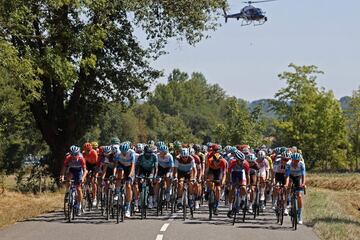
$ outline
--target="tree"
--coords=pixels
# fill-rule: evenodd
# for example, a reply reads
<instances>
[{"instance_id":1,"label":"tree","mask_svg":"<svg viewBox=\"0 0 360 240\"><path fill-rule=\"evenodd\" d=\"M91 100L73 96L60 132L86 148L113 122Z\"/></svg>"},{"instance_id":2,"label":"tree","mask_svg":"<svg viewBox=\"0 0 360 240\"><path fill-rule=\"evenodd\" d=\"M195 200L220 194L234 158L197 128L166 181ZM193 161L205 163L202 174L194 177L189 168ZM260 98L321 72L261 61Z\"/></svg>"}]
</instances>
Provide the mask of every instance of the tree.
<instances>
[{"instance_id":1,"label":"tree","mask_svg":"<svg viewBox=\"0 0 360 240\"><path fill-rule=\"evenodd\" d=\"M350 106L347 112L348 121L349 137L352 148L352 152L354 156L355 160L355 170L359 170L360 147L360 88L359 86L358 90L354 91L353 92L350 103Z\"/></svg>"},{"instance_id":2,"label":"tree","mask_svg":"<svg viewBox=\"0 0 360 240\"><path fill-rule=\"evenodd\" d=\"M319 90L316 84L316 75L322 73L316 66L298 66L291 64L289 65L295 72L285 72L279 75L279 78L286 81L287 86L279 90L275 95L276 101L273 101L274 108L281 119L276 122L277 134L277 144L288 146L296 145L303 150L304 156L309 168L317 166L327 170L331 167L342 168L347 168L346 155L346 132L343 114L339 103L335 98L331 91L327 92L323 89Z\"/></svg>"},{"instance_id":3,"label":"tree","mask_svg":"<svg viewBox=\"0 0 360 240\"><path fill-rule=\"evenodd\" d=\"M37 0L31 1L25 0L3 1L0 5L0 41L6 45L5 51L16 62L24 62L26 66L19 64L19 69L8 68L7 71L23 71L27 73L26 81L19 81L21 97L29 107L44 139L50 147L54 161L51 165L53 174L58 176L66 149L81 138L97 121L105 103L111 101L131 103L138 97L144 95L152 81L158 77L160 73L149 66L149 59L159 57L168 39L174 37L187 40L192 45L204 38L204 31L216 28L217 10L225 6L225 1L220 0L204 1L181 0L177 1L109 0ZM142 28L149 41L148 47L142 47L134 34L134 26Z\"/></svg>"}]
</instances>

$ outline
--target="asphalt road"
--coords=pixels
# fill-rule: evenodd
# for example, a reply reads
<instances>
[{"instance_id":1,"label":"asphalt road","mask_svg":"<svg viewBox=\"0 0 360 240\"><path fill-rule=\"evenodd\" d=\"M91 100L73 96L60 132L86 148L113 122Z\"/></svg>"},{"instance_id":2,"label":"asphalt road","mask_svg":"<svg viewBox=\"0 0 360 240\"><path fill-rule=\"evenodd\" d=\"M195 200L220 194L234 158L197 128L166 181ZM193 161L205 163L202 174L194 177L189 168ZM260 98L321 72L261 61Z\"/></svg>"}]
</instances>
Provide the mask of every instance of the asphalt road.
<instances>
[{"instance_id":1,"label":"asphalt road","mask_svg":"<svg viewBox=\"0 0 360 240\"><path fill-rule=\"evenodd\" d=\"M226 217L227 208L221 206L219 215L209 222L207 207L203 206L198 212L194 214L194 219L189 219L183 221L180 214L170 215L165 212L163 216L156 217L153 211L150 212L146 220L141 220L138 214L126 220L122 223L116 224L115 220L106 221L97 211L86 213L76 219L74 223L67 223L64 219L63 212L59 211L51 213L21 222L0 231L0 240L22 240L26 239L33 240L61 240L68 239L87 240L96 239L117 240L121 239L132 240L164 240L168 239L175 240L187 240L191 239L202 240L218 239L225 240L238 240L245 239L250 240L273 239L280 240L284 239L288 240L307 239L305 240L318 239L312 229L304 225L299 226L297 231L292 230L289 216L285 217L283 226L276 224L275 215L272 210L266 209L255 221L250 215L246 218L245 223L239 222L232 226L232 220Z\"/></svg>"}]
</instances>

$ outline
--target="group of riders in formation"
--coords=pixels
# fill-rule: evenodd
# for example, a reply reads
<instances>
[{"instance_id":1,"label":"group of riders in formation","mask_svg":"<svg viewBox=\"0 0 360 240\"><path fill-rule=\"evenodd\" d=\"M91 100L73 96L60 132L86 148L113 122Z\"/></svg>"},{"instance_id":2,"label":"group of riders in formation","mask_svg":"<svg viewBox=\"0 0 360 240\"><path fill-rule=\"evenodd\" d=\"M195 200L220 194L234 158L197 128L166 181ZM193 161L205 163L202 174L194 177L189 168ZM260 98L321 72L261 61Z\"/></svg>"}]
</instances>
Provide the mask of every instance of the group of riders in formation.
<instances>
[{"instance_id":1,"label":"group of riders in formation","mask_svg":"<svg viewBox=\"0 0 360 240\"><path fill-rule=\"evenodd\" d=\"M81 214L81 204L83 197L82 187L87 175L90 179L93 198L93 206L97 206L96 194L102 181L112 178L115 183L115 192L119 192L122 185L125 190L125 217L130 218L130 204L133 203L135 211L139 211L139 199L141 188L139 188L139 178L146 177L151 179L151 189L148 199L148 208L157 207L160 184L163 180L166 200L171 198L171 184L177 184L177 198L176 207L181 210L182 206L181 198L184 188L184 182L188 183L189 188L190 204L194 204L194 209L198 209L202 198L206 200L210 191L215 191L214 215L218 214L219 204L225 195L229 209L227 216L231 217L234 212L233 202L235 186L240 187L241 208L247 199L247 212L252 214L256 188L258 192L260 210L265 210L265 200L272 202L272 210L276 208L279 195L276 186L283 185L287 192L286 196L290 196L290 187L293 186L298 189L297 193L297 215L298 223L302 225L302 211L303 203L301 191L305 186L305 164L301 151L295 147L277 147L273 149L269 148L264 145L258 148L253 148L246 144L241 144L234 146L223 146L213 143L208 143L204 145L182 143L178 141L167 144L161 141L156 143L151 140L146 144L142 143L134 144L130 142L122 142L115 136L109 145L99 147L97 142L85 143L82 148L72 145L65 157L63 169L61 175L61 181L67 180L67 185L72 179L76 187L77 197L77 215ZM284 202L284 215L288 215L289 200Z\"/></svg>"}]
</instances>

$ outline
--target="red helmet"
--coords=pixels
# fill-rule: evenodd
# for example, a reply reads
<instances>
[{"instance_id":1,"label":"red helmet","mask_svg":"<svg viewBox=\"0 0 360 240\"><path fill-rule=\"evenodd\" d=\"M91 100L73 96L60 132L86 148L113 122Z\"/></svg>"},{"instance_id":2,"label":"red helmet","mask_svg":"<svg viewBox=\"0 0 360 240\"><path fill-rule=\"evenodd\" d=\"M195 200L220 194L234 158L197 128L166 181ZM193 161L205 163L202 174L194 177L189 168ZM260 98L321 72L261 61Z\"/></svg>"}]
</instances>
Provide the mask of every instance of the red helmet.
<instances>
[{"instance_id":1,"label":"red helmet","mask_svg":"<svg viewBox=\"0 0 360 240\"><path fill-rule=\"evenodd\" d=\"M89 151L93 149L92 146L92 144L88 142L84 144L83 149Z\"/></svg>"},{"instance_id":2,"label":"red helmet","mask_svg":"<svg viewBox=\"0 0 360 240\"><path fill-rule=\"evenodd\" d=\"M216 152L220 150L220 146L217 144L213 144L212 147L212 151Z\"/></svg>"}]
</instances>

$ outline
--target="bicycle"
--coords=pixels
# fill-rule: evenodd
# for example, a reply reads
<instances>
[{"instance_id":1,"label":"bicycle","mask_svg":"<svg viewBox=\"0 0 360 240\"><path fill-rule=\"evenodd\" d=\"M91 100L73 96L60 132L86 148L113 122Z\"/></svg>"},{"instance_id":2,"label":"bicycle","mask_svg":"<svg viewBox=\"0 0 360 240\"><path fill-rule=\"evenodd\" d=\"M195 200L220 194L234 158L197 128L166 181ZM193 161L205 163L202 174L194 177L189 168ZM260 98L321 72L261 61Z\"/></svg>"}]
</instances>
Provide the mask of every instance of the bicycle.
<instances>
[{"instance_id":1,"label":"bicycle","mask_svg":"<svg viewBox=\"0 0 360 240\"><path fill-rule=\"evenodd\" d=\"M78 210L74 207L77 205L77 200L76 200L78 196L74 180L69 180L71 181L63 181L66 182L70 182L69 188L68 189L65 194L64 199L64 211L65 219L67 219L69 223L75 219L76 211Z\"/></svg>"},{"instance_id":2,"label":"bicycle","mask_svg":"<svg viewBox=\"0 0 360 240\"><path fill-rule=\"evenodd\" d=\"M83 186L84 198L83 200L84 204L84 208L82 209L88 209L88 211L91 211L92 209L92 204L94 197L93 199L92 188L93 187L91 183L91 175L94 173L91 171L87 174L86 178L85 183ZM96 182L95 183L96 185Z\"/></svg>"},{"instance_id":3,"label":"bicycle","mask_svg":"<svg viewBox=\"0 0 360 240\"><path fill-rule=\"evenodd\" d=\"M234 225L236 221L236 218L237 212L238 214L241 208L243 212L242 217L242 222L245 222L246 213L247 211L248 199L248 195L246 192L245 197L245 201L243 206L239 206L241 205L241 188L245 186L246 188L246 185L241 185L237 184L235 188L234 198L233 207L233 225Z\"/></svg>"},{"instance_id":4,"label":"bicycle","mask_svg":"<svg viewBox=\"0 0 360 240\"><path fill-rule=\"evenodd\" d=\"M286 189L283 184L282 184L274 186L276 187L274 188L277 189L278 193L278 199L275 207L275 211L277 218L277 223L280 223L280 225L283 225L284 214L285 208L284 206L286 202Z\"/></svg>"},{"instance_id":5,"label":"bicycle","mask_svg":"<svg viewBox=\"0 0 360 240\"><path fill-rule=\"evenodd\" d=\"M161 217L163 214L163 205L165 201L165 191L164 180L165 182L164 178L160 178L160 185L157 201L156 217L157 215L158 217L160 212Z\"/></svg>"},{"instance_id":6,"label":"bicycle","mask_svg":"<svg viewBox=\"0 0 360 240\"><path fill-rule=\"evenodd\" d=\"M260 215L260 197L259 184L257 181L255 188L255 197L254 202L252 206L254 219L255 219L257 218L255 217Z\"/></svg>"},{"instance_id":7,"label":"bicycle","mask_svg":"<svg viewBox=\"0 0 360 240\"><path fill-rule=\"evenodd\" d=\"M150 182L152 179L153 178L142 176L138 176L135 178L139 179L139 183L141 184L140 199L139 203L140 203L141 219L146 219L147 216L148 200L150 186Z\"/></svg>"},{"instance_id":8,"label":"bicycle","mask_svg":"<svg viewBox=\"0 0 360 240\"><path fill-rule=\"evenodd\" d=\"M170 204L171 210L171 214L175 213L176 211L176 205L178 189L178 184L176 183L178 183L177 179L174 179L172 182L171 187Z\"/></svg>"},{"instance_id":9,"label":"bicycle","mask_svg":"<svg viewBox=\"0 0 360 240\"><path fill-rule=\"evenodd\" d=\"M298 220L298 213L297 215L298 209L298 199L297 192L303 190L304 190L304 194L306 194L306 192L305 188L301 187L299 187L295 188L294 183L292 183L291 190L291 202L290 200L291 206L289 214L291 218L292 228L293 226L294 230L297 230Z\"/></svg>"},{"instance_id":10,"label":"bicycle","mask_svg":"<svg viewBox=\"0 0 360 240\"><path fill-rule=\"evenodd\" d=\"M213 187L211 190L210 188L210 191L208 195L208 200L209 216L209 220L212 220L212 216L216 209L215 208L215 191ZM211 180L212 184L220 183L220 180Z\"/></svg>"},{"instance_id":11,"label":"bicycle","mask_svg":"<svg viewBox=\"0 0 360 240\"><path fill-rule=\"evenodd\" d=\"M189 208L191 216L193 219L194 207L193 199L189 192L189 181L184 180L182 199L182 200L183 219L185 222L187 213L187 208ZM193 179L192 181L194 181Z\"/></svg>"}]
</instances>

